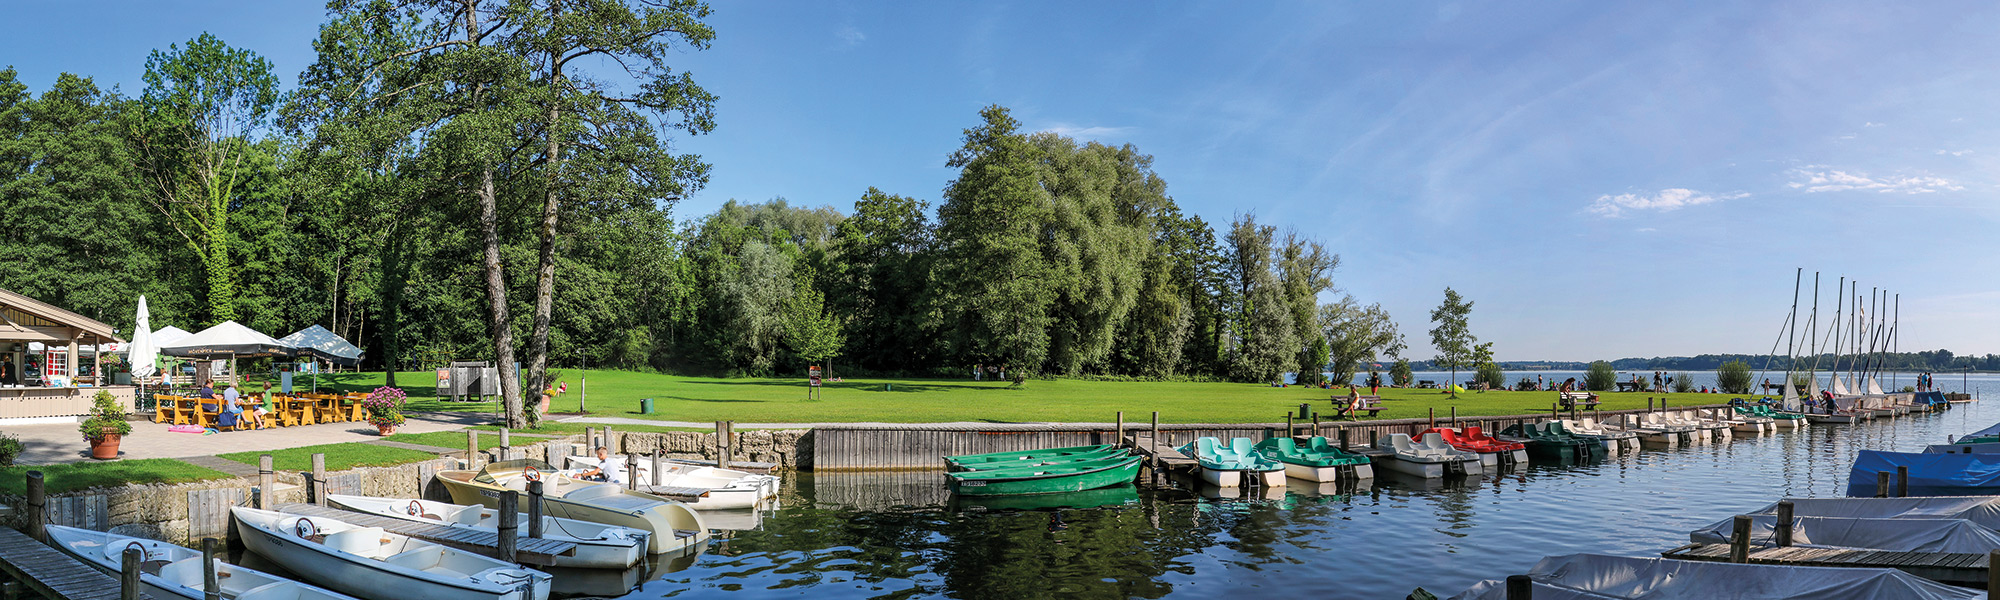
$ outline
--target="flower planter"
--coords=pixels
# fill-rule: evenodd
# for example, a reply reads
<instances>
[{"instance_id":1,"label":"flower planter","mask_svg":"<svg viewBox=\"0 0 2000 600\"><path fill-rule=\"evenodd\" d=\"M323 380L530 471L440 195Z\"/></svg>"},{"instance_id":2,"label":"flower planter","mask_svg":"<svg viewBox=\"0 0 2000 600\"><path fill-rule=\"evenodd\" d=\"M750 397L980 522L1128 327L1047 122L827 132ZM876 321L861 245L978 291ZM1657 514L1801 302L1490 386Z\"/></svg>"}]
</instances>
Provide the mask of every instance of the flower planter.
<instances>
[{"instance_id":1,"label":"flower planter","mask_svg":"<svg viewBox=\"0 0 2000 600\"><path fill-rule=\"evenodd\" d=\"M388 436L394 434L399 425L391 424L376 424L379 434L383 436Z\"/></svg>"},{"instance_id":2,"label":"flower planter","mask_svg":"<svg viewBox=\"0 0 2000 600\"><path fill-rule=\"evenodd\" d=\"M91 454L93 459L106 460L118 458L120 444L122 436L116 433L104 433L101 438L90 440Z\"/></svg>"}]
</instances>

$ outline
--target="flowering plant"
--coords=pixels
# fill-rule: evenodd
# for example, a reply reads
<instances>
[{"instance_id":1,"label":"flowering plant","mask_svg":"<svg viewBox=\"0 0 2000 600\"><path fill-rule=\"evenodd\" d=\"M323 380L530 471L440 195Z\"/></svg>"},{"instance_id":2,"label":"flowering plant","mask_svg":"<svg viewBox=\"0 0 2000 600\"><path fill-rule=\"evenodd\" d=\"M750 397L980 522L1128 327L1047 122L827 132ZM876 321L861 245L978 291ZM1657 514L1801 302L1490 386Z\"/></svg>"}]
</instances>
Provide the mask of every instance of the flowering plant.
<instances>
[{"instance_id":1,"label":"flowering plant","mask_svg":"<svg viewBox=\"0 0 2000 600\"><path fill-rule=\"evenodd\" d=\"M385 386L376 389L363 400L362 405L369 415L367 421L376 426L399 425L405 422L400 410L401 406L406 402L406 394L398 388Z\"/></svg>"}]
</instances>

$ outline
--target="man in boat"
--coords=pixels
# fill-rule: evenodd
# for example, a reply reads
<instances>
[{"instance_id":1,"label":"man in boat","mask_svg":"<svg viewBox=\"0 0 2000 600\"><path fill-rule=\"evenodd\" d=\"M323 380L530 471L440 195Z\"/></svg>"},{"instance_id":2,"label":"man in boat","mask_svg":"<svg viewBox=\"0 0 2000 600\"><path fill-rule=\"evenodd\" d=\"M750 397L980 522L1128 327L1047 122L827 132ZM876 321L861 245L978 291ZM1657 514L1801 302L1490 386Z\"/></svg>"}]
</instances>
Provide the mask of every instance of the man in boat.
<instances>
[{"instance_id":1,"label":"man in boat","mask_svg":"<svg viewBox=\"0 0 2000 600\"><path fill-rule=\"evenodd\" d=\"M607 446L598 446L595 451L599 466L576 474L577 478L592 481L603 481L622 485L626 480L623 465L611 459Z\"/></svg>"}]
</instances>

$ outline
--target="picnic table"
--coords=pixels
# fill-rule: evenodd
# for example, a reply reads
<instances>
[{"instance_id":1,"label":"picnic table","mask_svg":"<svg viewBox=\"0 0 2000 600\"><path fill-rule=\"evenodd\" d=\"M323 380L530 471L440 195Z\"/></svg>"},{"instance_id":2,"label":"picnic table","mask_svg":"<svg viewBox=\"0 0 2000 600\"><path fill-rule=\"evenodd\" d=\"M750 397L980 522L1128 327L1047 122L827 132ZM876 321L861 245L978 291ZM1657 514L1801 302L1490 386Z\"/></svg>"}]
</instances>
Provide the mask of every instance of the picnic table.
<instances>
[{"instance_id":1,"label":"picnic table","mask_svg":"<svg viewBox=\"0 0 2000 600\"><path fill-rule=\"evenodd\" d=\"M1570 410L1576 408L1578 402L1582 402L1582 407L1587 410L1594 408L1600 404L1597 396L1593 393L1581 391L1567 391L1559 393L1559 401L1561 410Z\"/></svg>"},{"instance_id":2,"label":"picnic table","mask_svg":"<svg viewBox=\"0 0 2000 600\"><path fill-rule=\"evenodd\" d=\"M1358 418L1357 412L1366 412L1368 417L1375 417L1385 408L1381 403L1381 396L1367 395L1360 396L1360 406L1355 406L1350 403L1349 398L1343 395L1335 395L1332 399L1335 410L1335 418Z\"/></svg>"},{"instance_id":3,"label":"picnic table","mask_svg":"<svg viewBox=\"0 0 2000 600\"><path fill-rule=\"evenodd\" d=\"M1644 391L1644 384L1641 382L1625 381L1615 382L1619 392L1637 392Z\"/></svg>"}]
</instances>

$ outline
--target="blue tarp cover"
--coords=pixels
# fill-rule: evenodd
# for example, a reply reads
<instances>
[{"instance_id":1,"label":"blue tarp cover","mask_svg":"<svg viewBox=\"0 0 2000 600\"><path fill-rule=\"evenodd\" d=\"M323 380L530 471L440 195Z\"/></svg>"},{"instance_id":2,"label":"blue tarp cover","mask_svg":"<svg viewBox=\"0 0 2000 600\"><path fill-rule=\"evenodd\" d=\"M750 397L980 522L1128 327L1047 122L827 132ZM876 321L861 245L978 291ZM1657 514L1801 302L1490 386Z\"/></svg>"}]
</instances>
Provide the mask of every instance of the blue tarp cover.
<instances>
[{"instance_id":1,"label":"blue tarp cover","mask_svg":"<svg viewBox=\"0 0 2000 600\"><path fill-rule=\"evenodd\" d=\"M2000 494L2000 454L1928 454L1861 450L1850 472L1847 495L1851 497L1871 497L1876 494L1877 472L1890 472L1893 477L1898 466L1909 467L1909 496Z\"/></svg>"},{"instance_id":2,"label":"blue tarp cover","mask_svg":"<svg viewBox=\"0 0 2000 600\"><path fill-rule=\"evenodd\" d=\"M2000 435L2000 424L1995 424L1984 429L1970 433L1959 437L1964 438L1978 437L1989 435Z\"/></svg>"},{"instance_id":3,"label":"blue tarp cover","mask_svg":"<svg viewBox=\"0 0 2000 600\"><path fill-rule=\"evenodd\" d=\"M1941 391L1930 391L1928 392L1918 392L1914 394L1914 403L1925 405L1938 404L1948 404Z\"/></svg>"}]
</instances>

